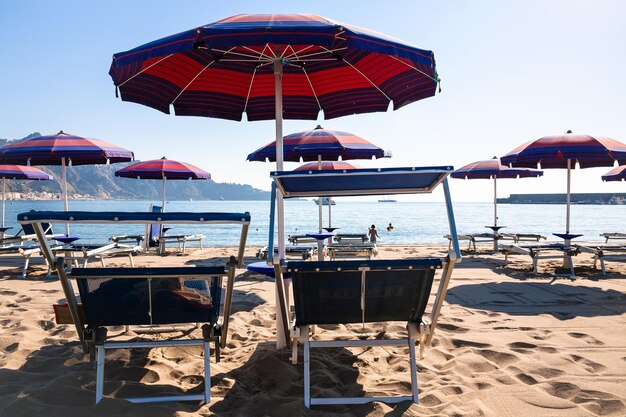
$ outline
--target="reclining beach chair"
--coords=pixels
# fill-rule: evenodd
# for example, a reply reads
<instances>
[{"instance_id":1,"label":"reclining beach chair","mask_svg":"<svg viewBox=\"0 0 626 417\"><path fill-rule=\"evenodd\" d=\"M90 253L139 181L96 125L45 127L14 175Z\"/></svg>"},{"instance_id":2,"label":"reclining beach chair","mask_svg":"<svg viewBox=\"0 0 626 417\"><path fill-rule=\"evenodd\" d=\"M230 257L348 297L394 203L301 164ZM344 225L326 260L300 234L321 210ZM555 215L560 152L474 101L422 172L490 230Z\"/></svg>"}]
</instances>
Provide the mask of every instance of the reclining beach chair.
<instances>
[{"instance_id":1,"label":"reclining beach chair","mask_svg":"<svg viewBox=\"0 0 626 417\"><path fill-rule=\"evenodd\" d=\"M37 236L34 229L32 225L28 224L24 224L18 232L14 235L5 235L3 239L0 239L0 246L4 247L11 246L22 246L28 241L37 241ZM53 239L57 237L63 236L63 234L57 234L53 232L52 225L48 223L43 223L42 227L44 231L44 234L48 240Z\"/></svg>"},{"instance_id":2,"label":"reclining beach chair","mask_svg":"<svg viewBox=\"0 0 626 417\"><path fill-rule=\"evenodd\" d=\"M443 262L438 258L423 259L328 262L289 262L287 268L294 285L295 320L292 329L293 358L297 357L297 342L304 343L304 396L305 406L339 404L361 404L374 401L393 403L409 400L418 403L416 358L415 343L419 344L421 352L432 335L439 312L438 308L434 308L429 318L423 317L431 292L435 271L442 268ZM407 346L409 351L411 382L411 395L392 397L351 397L311 398L310 357L312 348L386 346L393 345ZM315 325L384 322L401 321L407 324L407 337L398 339L387 339L311 341L309 335L309 327ZM440 306L444 291L441 284L435 305Z\"/></svg>"},{"instance_id":3,"label":"reclining beach chair","mask_svg":"<svg viewBox=\"0 0 626 417\"><path fill-rule=\"evenodd\" d=\"M599 235L605 238L605 243L608 243L610 239L611 241L612 239L617 240L626 240L626 233L613 232L609 233L603 233Z\"/></svg>"},{"instance_id":4,"label":"reclining beach chair","mask_svg":"<svg viewBox=\"0 0 626 417\"><path fill-rule=\"evenodd\" d=\"M526 233L511 233L499 232L501 240L511 240L515 243L524 242L538 242L541 240L547 240L546 236L538 234Z\"/></svg>"},{"instance_id":5,"label":"reclining beach chair","mask_svg":"<svg viewBox=\"0 0 626 417\"><path fill-rule=\"evenodd\" d=\"M122 348L202 345L204 350L205 376L205 390L203 394L128 399L137 402L188 400L199 400L210 401L209 341L213 340L224 347L226 342L234 282L235 267L243 267L243 257L250 220L250 213L173 212L163 213L113 212L91 212L72 211L68 212L31 212L18 214L18 222L22 224L32 224L44 255L48 263L55 266L66 298L67 306L85 352L95 352L98 366L96 401L103 397L104 371L104 350ZM227 267L135 268L73 268L66 271L64 258L58 258L48 243L43 232L42 223L59 223L116 224L163 224L229 224L242 226L237 258L231 257ZM107 340L105 328L112 325L152 325L175 323L199 323L205 323L202 340L184 340L111 342ZM228 277L223 306L223 321L218 320L221 291L221 278ZM190 288L190 281L204 280L208 292L202 296ZM70 279L75 279L80 291L84 317L80 314L78 304Z\"/></svg>"},{"instance_id":6,"label":"reclining beach chair","mask_svg":"<svg viewBox=\"0 0 626 417\"><path fill-rule=\"evenodd\" d=\"M349 196L430 193L439 185L443 185L449 229L453 248L446 257L403 260L379 260L300 262L279 260L274 263L277 291L277 317L286 325L289 321L283 286L284 275L289 273L294 285L295 320L291 329L293 353L292 360L297 359L297 341L304 343L304 400L306 408L318 404L359 404L375 401L394 403L407 400L418 401L415 344L419 343L421 349L429 344L434 333L453 269L461 259L447 177L454 167L426 167L359 169L343 171L286 171L273 173L272 203L279 189L284 197ZM410 396L390 397L311 398L310 363L310 349L320 347L375 346L404 345L409 349L412 387ZM368 322L404 321L407 325L407 337L396 340L380 339L328 341L310 340L309 327L319 324L367 323ZM432 309L428 318L422 317L431 292L434 274L437 269L442 269ZM270 207L270 247L273 243L273 221L276 210L273 202ZM290 335L290 329L282 329L277 329Z\"/></svg>"},{"instance_id":7,"label":"reclining beach chair","mask_svg":"<svg viewBox=\"0 0 626 417\"><path fill-rule=\"evenodd\" d=\"M84 333L88 348L95 357L97 373L96 382L96 404L103 398L104 389L105 351L113 349L202 346L204 354L204 377L205 385L203 394L191 394L125 398L130 402L199 401L210 402L210 341L215 342L216 361L219 361L220 338L222 325L219 321L222 289L222 277L228 276L229 283L234 279L236 262L233 257L228 267L122 268L100 268L96 269L74 268L66 277L76 280L80 294L86 325ZM202 339L145 340L116 342L107 340L107 326L181 324L183 323L202 323ZM183 284L186 280L204 281L209 291L203 295ZM61 275L66 274L60 258L57 271Z\"/></svg>"},{"instance_id":8,"label":"reclining beach chair","mask_svg":"<svg viewBox=\"0 0 626 417\"><path fill-rule=\"evenodd\" d=\"M317 246L298 246L294 245L292 246L285 246L285 253L286 257L291 258L298 258L304 260L311 259L317 252ZM267 259L269 250L267 246L257 251L256 256L259 259ZM278 252L277 248L273 248L275 256Z\"/></svg>"}]
</instances>

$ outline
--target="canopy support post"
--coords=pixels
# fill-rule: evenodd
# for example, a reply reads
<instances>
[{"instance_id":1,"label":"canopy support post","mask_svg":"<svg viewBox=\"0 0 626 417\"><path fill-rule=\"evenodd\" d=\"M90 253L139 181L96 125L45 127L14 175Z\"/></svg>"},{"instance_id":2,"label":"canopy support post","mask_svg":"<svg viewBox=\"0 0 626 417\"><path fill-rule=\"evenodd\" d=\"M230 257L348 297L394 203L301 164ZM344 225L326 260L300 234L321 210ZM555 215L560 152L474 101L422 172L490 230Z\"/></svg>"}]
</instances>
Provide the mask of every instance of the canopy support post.
<instances>
[{"instance_id":1,"label":"canopy support post","mask_svg":"<svg viewBox=\"0 0 626 417\"><path fill-rule=\"evenodd\" d=\"M64 202L64 211L68 212L68 201L67 186L65 157L64 156L61 160L62 180L62 195ZM66 231L66 235L69 236L70 231L70 227L68 222L65 226Z\"/></svg>"}]
</instances>

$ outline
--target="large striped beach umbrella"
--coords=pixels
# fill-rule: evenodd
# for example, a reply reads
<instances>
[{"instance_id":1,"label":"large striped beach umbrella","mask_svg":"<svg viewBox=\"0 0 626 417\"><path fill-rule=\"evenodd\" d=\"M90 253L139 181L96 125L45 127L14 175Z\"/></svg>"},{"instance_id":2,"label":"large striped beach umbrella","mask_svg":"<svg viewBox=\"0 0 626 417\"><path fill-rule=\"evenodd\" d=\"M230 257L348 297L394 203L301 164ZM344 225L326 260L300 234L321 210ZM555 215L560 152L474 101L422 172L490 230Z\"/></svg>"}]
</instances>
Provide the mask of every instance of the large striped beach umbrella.
<instances>
[{"instance_id":1,"label":"large striped beach umbrella","mask_svg":"<svg viewBox=\"0 0 626 417\"><path fill-rule=\"evenodd\" d=\"M52 176L45 172L33 167L17 165L0 165L0 178L2 178L2 206L1 227L5 227L5 209L6 187L6 180L53 180Z\"/></svg>"},{"instance_id":2,"label":"large striped beach umbrella","mask_svg":"<svg viewBox=\"0 0 626 417\"><path fill-rule=\"evenodd\" d=\"M566 214L566 230L564 236L565 243L570 243L572 235L570 235L570 206L571 170L577 163L580 168L609 167L617 163L621 165L626 164L626 145L614 139L582 134L575 134L569 129L566 134L544 137L526 143L516 148L501 158L502 163L514 167L535 167L539 166L543 169L567 169Z\"/></svg>"},{"instance_id":3,"label":"large striped beach umbrella","mask_svg":"<svg viewBox=\"0 0 626 417\"><path fill-rule=\"evenodd\" d=\"M495 157L492 159L479 161L468 164L454 171L451 175L452 178L463 179L493 179L494 191L494 221L493 226L490 226L496 233L498 229L497 220L497 179L508 179L534 177L538 177L543 175L543 171L529 168L512 168L501 164L500 160Z\"/></svg>"},{"instance_id":4,"label":"large striped beach umbrella","mask_svg":"<svg viewBox=\"0 0 626 417\"><path fill-rule=\"evenodd\" d=\"M210 173L188 163L170 160L163 157L160 159L144 161L131 164L115 172L115 176L120 177L143 179L157 179L162 181L162 206L164 212L165 210L165 186L166 180L207 180L211 178Z\"/></svg>"},{"instance_id":5,"label":"large striped beach umbrella","mask_svg":"<svg viewBox=\"0 0 626 417\"><path fill-rule=\"evenodd\" d=\"M626 165L622 165L615 168L608 172L604 175L602 176L602 180L607 181L626 181Z\"/></svg>"},{"instance_id":6,"label":"large striped beach umbrella","mask_svg":"<svg viewBox=\"0 0 626 417\"><path fill-rule=\"evenodd\" d=\"M288 14L258 15L241 14L154 41L125 52L115 54L109 73L122 99L151 107L163 112L179 115L212 117L240 121L245 113L248 121L275 119L276 167L279 172L283 170L282 119L316 120L322 111L326 119L353 114L386 111L392 102L394 111L408 104L434 95L439 84L433 52L415 47L397 39L369 30L314 15ZM276 197L279 259L284 259L284 207L282 194L278 192ZM286 325L286 311L282 313Z\"/></svg>"},{"instance_id":7,"label":"large striped beach umbrella","mask_svg":"<svg viewBox=\"0 0 626 417\"><path fill-rule=\"evenodd\" d=\"M131 161L134 157L132 152L107 142L65 133L61 131L56 134L37 137L17 142L11 143L0 148L0 163L31 165L60 165L62 176L61 185L65 211L68 211L68 202L66 172L66 166L73 165L105 164ZM66 233L69 233L69 223L66 227Z\"/></svg>"}]
</instances>

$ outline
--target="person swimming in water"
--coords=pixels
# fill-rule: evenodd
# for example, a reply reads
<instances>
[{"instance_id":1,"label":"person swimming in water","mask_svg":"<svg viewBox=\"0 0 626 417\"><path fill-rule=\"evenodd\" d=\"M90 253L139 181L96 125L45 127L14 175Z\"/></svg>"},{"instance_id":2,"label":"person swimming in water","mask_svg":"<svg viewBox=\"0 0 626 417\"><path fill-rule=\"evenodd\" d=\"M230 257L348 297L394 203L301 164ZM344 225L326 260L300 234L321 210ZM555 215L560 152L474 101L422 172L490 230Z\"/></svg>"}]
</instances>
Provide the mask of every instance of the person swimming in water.
<instances>
[{"instance_id":1,"label":"person swimming in water","mask_svg":"<svg viewBox=\"0 0 626 417\"><path fill-rule=\"evenodd\" d=\"M394 229L394 225L393 227L392 223L389 223L388 227L387 225L387 231L390 232Z\"/></svg>"}]
</instances>

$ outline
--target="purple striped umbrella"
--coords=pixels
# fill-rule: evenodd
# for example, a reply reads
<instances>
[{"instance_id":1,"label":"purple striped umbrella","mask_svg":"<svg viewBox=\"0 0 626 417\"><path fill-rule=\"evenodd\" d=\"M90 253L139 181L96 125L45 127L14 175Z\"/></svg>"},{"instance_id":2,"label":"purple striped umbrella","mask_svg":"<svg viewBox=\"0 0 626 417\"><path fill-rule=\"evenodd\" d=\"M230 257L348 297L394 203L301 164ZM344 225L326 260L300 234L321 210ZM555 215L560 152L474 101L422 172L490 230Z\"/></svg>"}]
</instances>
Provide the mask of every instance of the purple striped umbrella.
<instances>
[{"instance_id":1,"label":"purple striped umbrella","mask_svg":"<svg viewBox=\"0 0 626 417\"><path fill-rule=\"evenodd\" d=\"M324 129L318 125L315 129L294 133L283 137L283 157L285 161L318 161L362 159L389 157L390 154L367 140L348 132ZM252 161L276 161L276 142L274 141L262 147L248 155L247 160Z\"/></svg>"},{"instance_id":2,"label":"purple striped umbrella","mask_svg":"<svg viewBox=\"0 0 626 417\"><path fill-rule=\"evenodd\" d=\"M452 178L463 179L493 179L494 189L494 224L492 228L497 232L497 178L504 178L506 179L515 178L538 177L543 175L543 171L526 168L512 168L501 164L500 160L495 157L493 159L478 161L464 166L454 171L451 175Z\"/></svg>"},{"instance_id":3,"label":"purple striped umbrella","mask_svg":"<svg viewBox=\"0 0 626 417\"><path fill-rule=\"evenodd\" d=\"M107 142L95 139L91 139L65 133L61 130L58 134L42 136L8 144L0 148L0 163L8 163L30 165L60 165L62 169L62 190L65 211L68 211L68 204L66 174L66 165L78 165L105 164L131 161L134 157L132 152Z\"/></svg>"},{"instance_id":4,"label":"purple striped umbrella","mask_svg":"<svg viewBox=\"0 0 626 417\"><path fill-rule=\"evenodd\" d=\"M191 164L167 159L163 156L161 159L151 160L134 163L116 171L114 176L121 177L143 179L158 179L162 181L162 203L163 211L165 211L165 184L166 180L207 180L211 178L211 174Z\"/></svg>"},{"instance_id":5,"label":"purple striped umbrella","mask_svg":"<svg viewBox=\"0 0 626 417\"><path fill-rule=\"evenodd\" d=\"M33 180L51 180L54 178L45 172L33 167L17 165L0 165L0 178L2 178L2 227L5 227L5 207L6 185L6 179Z\"/></svg>"},{"instance_id":6,"label":"purple striped umbrella","mask_svg":"<svg viewBox=\"0 0 626 417\"><path fill-rule=\"evenodd\" d=\"M607 181L626 181L626 165L622 165L615 168L610 171L604 175L602 176L602 180Z\"/></svg>"},{"instance_id":7,"label":"purple striped umbrella","mask_svg":"<svg viewBox=\"0 0 626 417\"><path fill-rule=\"evenodd\" d=\"M614 139L581 134L575 134L568 130L566 134L544 137L526 143L513 150L501 158L502 163L514 167L535 167L539 166L544 169L567 169L566 218L566 236L570 236L570 206L571 170L577 162L580 168L612 166L617 162L621 165L626 164L626 145ZM571 238L565 237L568 244Z\"/></svg>"}]
</instances>

